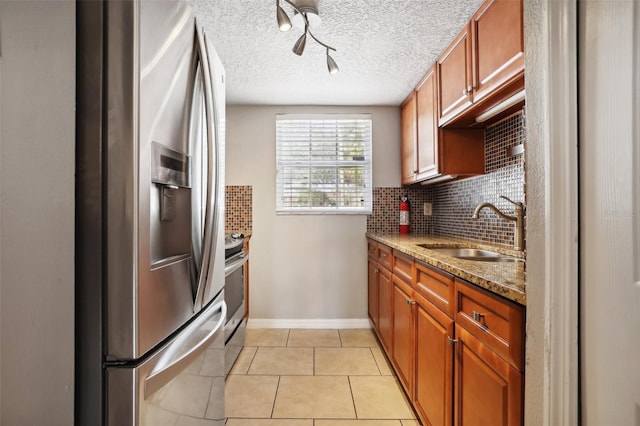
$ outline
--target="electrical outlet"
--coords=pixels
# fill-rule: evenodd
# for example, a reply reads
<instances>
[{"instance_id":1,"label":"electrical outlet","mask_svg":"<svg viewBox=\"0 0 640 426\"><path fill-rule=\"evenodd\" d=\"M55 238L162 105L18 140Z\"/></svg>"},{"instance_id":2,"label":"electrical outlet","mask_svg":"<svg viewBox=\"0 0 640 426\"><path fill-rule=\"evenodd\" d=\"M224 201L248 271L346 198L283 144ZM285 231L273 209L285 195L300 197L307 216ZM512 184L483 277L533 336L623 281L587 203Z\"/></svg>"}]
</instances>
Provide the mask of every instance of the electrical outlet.
<instances>
[{"instance_id":1,"label":"electrical outlet","mask_svg":"<svg viewBox=\"0 0 640 426\"><path fill-rule=\"evenodd\" d=\"M431 216L432 214L432 203L426 203L426 201L423 205L423 211L425 216Z\"/></svg>"}]
</instances>

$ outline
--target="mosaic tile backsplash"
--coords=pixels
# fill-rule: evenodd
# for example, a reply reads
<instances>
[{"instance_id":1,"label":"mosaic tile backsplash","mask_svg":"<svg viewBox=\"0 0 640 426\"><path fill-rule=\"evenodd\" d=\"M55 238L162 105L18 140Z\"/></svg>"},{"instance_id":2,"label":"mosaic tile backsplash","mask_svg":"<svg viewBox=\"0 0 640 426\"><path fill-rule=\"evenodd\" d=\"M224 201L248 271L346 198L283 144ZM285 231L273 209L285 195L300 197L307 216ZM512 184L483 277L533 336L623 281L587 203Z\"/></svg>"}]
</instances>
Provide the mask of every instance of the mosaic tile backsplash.
<instances>
[{"instance_id":1,"label":"mosaic tile backsplash","mask_svg":"<svg viewBox=\"0 0 640 426\"><path fill-rule=\"evenodd\" d=\"M405 188L391 187L374 187L372 191L372 197L373 201L372 214L367 217L367 230L371 232L379 232L390 233L399 231L399 209L400 197L406 194L408 196L410 204L410 232L420 234L430 234L434 232L433 223L433 216L423 216L423 203L433 201L432 194L422 188L413 188L409 187Z\"/></svg>"},{"instance_id":2,"label":"mosaic tile backsplash","mask_svg":"<svg viewBox=\"0 0 640 426\"><path fill-rule=\"evenodd\" d=\"M226 195L225 204L226 208L225 221L225 233L237 232L252 233L252 186L226 186Z\"/></svg>"},{"instance_id":3,"label":"mosaic tile backsplash","mask_svg":"<svg viewBox=\"0 0 640 426\"><path fill-rule=\"evenodd\" d=\"M399 196L408 193L411 204L410 220L412 233L424 233L467 238L489 242L513 248L514 223L500 218L492 210L482 209L479 219L471 219L475 207L482 202L490 202L506 214L512 215L514 210L513 205L499 197L503 195L515 201L525 202L525 181L524 154L510 155L510 147L525 143L525 114L521 112L489 127L485 131L485 175L429 186L419 186L403 188L373 188L373 211L367 221L367 230L371 232L398 232L399 222ZM433 216L423 216L423 202L432 202Z\"/></svg>"}]
</instances>

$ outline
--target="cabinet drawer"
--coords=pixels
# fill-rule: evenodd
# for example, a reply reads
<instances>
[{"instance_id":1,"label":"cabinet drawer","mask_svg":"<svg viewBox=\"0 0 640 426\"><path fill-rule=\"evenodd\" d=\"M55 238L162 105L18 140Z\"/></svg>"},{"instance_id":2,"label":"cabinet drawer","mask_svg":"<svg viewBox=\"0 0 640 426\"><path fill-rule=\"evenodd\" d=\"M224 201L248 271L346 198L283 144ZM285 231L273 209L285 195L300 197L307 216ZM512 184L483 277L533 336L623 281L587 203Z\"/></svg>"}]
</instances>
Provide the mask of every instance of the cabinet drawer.
<instances>
[{"instance_id":1,"label":"cabinet drawer","mask_svg":"<svg viewBox=\"0 0 640 426\"><path fill-rule=\"evenodd\" d=\"M433 267L417 261L416 264L416 282L415 286L417 291L428 300L444 312L452 319L455 313L455 307L453 302L454 298L454 280L453 275L443 272Z\"/></svg>"},{"instance_id":2,"label":"cabinet drawer","mask_svg":"<svg viewBox=\"0 0 640 426\"><path fill-rule=\"evenodd\" d=\"M367 240L368 244L368 256L377 261L378 255L378 244L374 241L370 239Z\"/></svg>"},{"instance_id":3,"label":"cabinet drawer","mask_svg":"<svg viewBox=\"0 0 640 426\"><path fill-rule=\"evenodd\" d=\"M481 341L496 352L499 356L519 370L523 372L524 344L523 336L524 324L524 307L495 295L485 290L457 278L455 278L455 297L457 307L455 317L456 322Z\"/></svg>"},{"instance_id":4,"label":"cabinet drawer","mask_svg":"<svg viewBox=\"0 0 640 426\"><path fill-rule=\"evenodd\" d=\"M406 283L410 285L412 284L413 270L414 261L413 258L398 252L394 249L393 254L394 259L393 264L393 274L397 277L401 279Z\"/></svg>"},{"instance_id":5,"label":"cabinet drawer","mask_svg":"<svg viewBox=\"0 0 640 426\"><path fill-rule=\"evenodd\" d=\"M392 249L385 245L378 243L377 248L378 255L377 260L380 264L388 270L391 271Z\"/></svg>"}]
</instances>

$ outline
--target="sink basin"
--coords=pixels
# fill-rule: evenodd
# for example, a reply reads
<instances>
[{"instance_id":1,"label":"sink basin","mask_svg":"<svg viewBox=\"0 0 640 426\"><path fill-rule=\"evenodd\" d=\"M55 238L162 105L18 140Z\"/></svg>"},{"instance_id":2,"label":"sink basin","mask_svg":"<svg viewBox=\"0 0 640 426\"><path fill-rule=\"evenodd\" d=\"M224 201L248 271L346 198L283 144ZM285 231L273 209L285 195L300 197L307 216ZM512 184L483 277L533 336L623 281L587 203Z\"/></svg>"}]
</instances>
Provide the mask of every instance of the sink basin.
<instances>
[{"instance_id":1,"label":"sink basin","mask_svg":"<svg viewBox=\"0 0 640 426\"><path fill-rule=\"evenodd\" d=\"M434 247L428 244L418 244L418 246L434 251L441 254L461 259L478 261L493 262L514 262L523 260L516 257L506 255L491 251L471 248L449 247Z\"/></svg>"}]
</instances>

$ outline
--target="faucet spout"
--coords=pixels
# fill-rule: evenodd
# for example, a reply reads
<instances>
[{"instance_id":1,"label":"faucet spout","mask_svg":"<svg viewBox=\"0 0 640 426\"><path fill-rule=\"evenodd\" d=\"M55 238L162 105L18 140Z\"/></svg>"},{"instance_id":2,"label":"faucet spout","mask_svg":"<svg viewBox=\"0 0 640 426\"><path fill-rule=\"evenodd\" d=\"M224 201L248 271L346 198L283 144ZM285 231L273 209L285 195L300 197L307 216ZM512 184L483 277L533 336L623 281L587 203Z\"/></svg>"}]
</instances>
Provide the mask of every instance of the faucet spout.
<instances>
[{"instance_id":1,"label":"faucet spout","mask_svg":"<svg viewBox=\"0 0 640 426\"><path fill-rule=\"evenodd\" d=\"M523 251L524 249L524 207L522 202L515 202L504 196L500 196L515 205L515 211L513 216L505 214L492 204L487 202L480 203L475 209L472 218L477 219L481 210L485 208L488 208L492 210L500 217L507 220L516 222L514 237L514 250Z\"/></svg>"},{"instance_id":2,"label":"faucet spout","mask_svg":"<svg viewBox=\"0 0 640 426\"><path fill-rule=\"evenodd\" d=\"M504 219L512 221L516 221L518 217L508 215L499 210L499 209L492 204L487 202L486 202L479 204L476 208L472 216L473 219L477 219L479 216L480 211L484 208L488 208L492 210L499 216Z\"/></svg>"}]
</instances>

